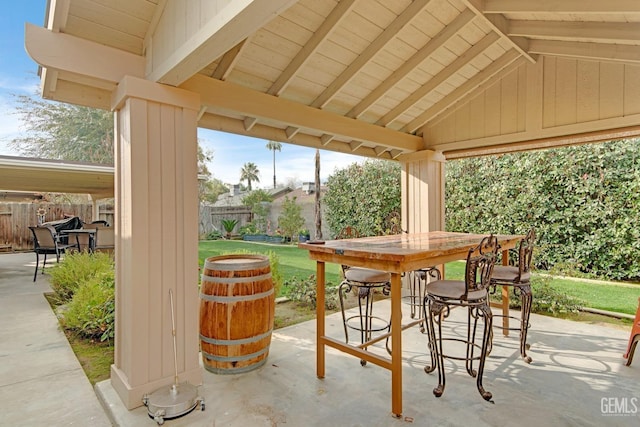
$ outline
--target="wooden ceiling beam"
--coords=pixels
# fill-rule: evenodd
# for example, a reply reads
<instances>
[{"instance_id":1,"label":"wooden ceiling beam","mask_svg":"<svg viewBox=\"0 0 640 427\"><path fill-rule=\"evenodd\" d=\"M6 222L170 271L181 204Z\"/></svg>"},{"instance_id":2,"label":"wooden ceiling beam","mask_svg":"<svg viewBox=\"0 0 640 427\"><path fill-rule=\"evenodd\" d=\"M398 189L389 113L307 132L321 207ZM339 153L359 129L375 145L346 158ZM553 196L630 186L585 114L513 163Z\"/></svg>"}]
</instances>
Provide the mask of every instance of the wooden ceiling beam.
<instances>
[{"instance_id":1,"label":"wooden ceiling beam","mask_svg":"<svg viewBox=\"0 0 640 427\"><path fill-rule=\"evenodd\" d=\"M508 36L512 36L527 37L541 39L550 39L568 41L586 41L606 43L615 43L640 44L640 23L618 22L590 22L550 21L509 20Z\"/></svg>"},{"instance_id":2,"label":"wooden ceiling beam","mask_svg":"<svg viewBox=\"0 0 640 427\"><path fill-rule=\"evenodd\" d=\"M282 141L287 141L285 130L264 124L256 124L251 131L247 131L244 127L242 120L228 117L212 113L206 113L198 123L199 127L219 131L269 140ZM380 158L393 159L391 153L384 153L379 157L373 148L358 144L358 147L353 152L351 142L333 140L327 144L323 144L320 137L301 132L299 132L288 142L301 146L357 155L372 158ZM396 150L402 153L408 153L408 151Z\"/></svg>"},{"instance_id":3,"label":"wooden ceiling beam","mask_svg":"<svg viewBox=\"0 0 640 427\"><path fill-rule=\"evenodd\" d=\"M425 45L400 67L396 70L359 103L347 113L347 117L358 118L397 84L429 57L475 17L475 14L469 10L465 10Z\"/></svg>"},{"instance_id":4,"label":"wooden ceiling beam","mask_svg":"<svg viewBox=\"0 0 640 427\"><path fill-rule=\"evenodd\" d=\"M66 25L68 19L70 6L70 0L57 0L48 2L49 4L49 9L47 12L47 21L46 25L47 29L57 32L64 29Z\"/></svg>"},{"instance_id":5,"label":"wooden ceiling beam","mask_svg":"<svg viewBox=\"0 0 640 427\"><path fill-rule=\"evenodd\" d=\"M499 39L498 35L492 32L488 34L477 43L449 64L440 72L411 94L379 120L376 124L380 126L386 126L409 109L454 74L483 52Z\"/></svg>"},{"instance_id":6,"label":"wooden ceiling beam","mask_svg":"<svg viewBox=\"0 0 640 427\"><path fill-rule=\"evenodd\" d=\"M462 0L463 3L479 17L494 31L499 34L502 39L506 41L515 49L532 63L536 62L537 58L529 53L528 48L528 39L512 38L507 35L508 29L508 21L503 15L485 15L486 4L486 0Z\"/></svg>"},{"instance_id":7,"label":"wooden ceiling beam","mask_svg":"<svg viewBox=\"0 0 640 427\"><path fill-rule=\"evenodd\" d=\"M531 40L529 47L530 52L546 55L598 60L632 63L640 63L640 46L636 46L617 44L607 44L584 42L577 42L546 40Z\"/></svg>"},{"instance_id":8,"label":"wooden ceiling beam","mask_svg":"<svg viewBox=\"0 0 640 427\"><path fill-rule=\"evenodd\" d=\"M361 53L358 56L310 105L316 108L323 108L343 87L349 83L362 68L366 65L392 40L396 37L399 31L403 28L423 10L430 0L414 0L370 45Z\"/></svg>"},{"instance_id":9,"label":"wooden ceiling beam","mask_svg":"<svg viewBox=\"0 0 640 427\"><path fill-rule=\"evenodd\" d=\"M235 64L239 58L245 46L248 46L248 42L249 38L246 38L224 54L221 60L214 71L211 76L212 77L219 80L226 80L226 79L232 70Z\"/></svg>"},{"instance_id":10,"label":"wooden ceiling beam","mask_svg":"<svg viewBox=\"0 0 640 427\"><path fill-rule=\"evenodd\" d=\"M279 96L287 87L297 73L306 63L312 55L316 52L320 45L348 15L352 9L356 0L343 0L338 3L308 41L296 55L268 90L267 93L271 95Z\"/></svg>"},{"instance_id":11,"label":"wooden ceiling beam","mask_svg":"<svg viewBox=\"0 0 640 427\"><path fill-rule=\"evenodd\" d=\"M154 13L147 29L143 42L143 55L146 55L147 50L152 42L152 38L155 33L156 29L161 18L164 13L168 0L159 0L155 8Z\"/></svg>"},{"instance_id":12,"label":"wooden ceiling beam","mask_svg":"<svg viewBox=\"0 0 640 427\"><path fill-rule=\"evenodd\" d=\"M53 31L27 23L25 27L25 48L32 59L41 66L60 71L65 71L86 77L116 84L125 76L144 78L145 61L144 57L66 34Z\"/></svg>"},{"instance_id":13,"label":"wooden ceiling beam","mask_svg":"<svg viewBox=\"0 0 640 427\"><path fill-rule=\"evenodd\" d=\"M416 118L399 131L412 133L418 130L418 134L422 133L421 127L437 117L476 88L491 79L499 73L506 67L521 57L517 51L511 49L504 54L487 67L476 74L462 85L455 89Z\"/></svg>"},{"instance_id":14,"label":"wooden ceiling beam","mask_svg":"<svg viewBox=\"0 0 640 427\"><path fill-rule=\"evenodd\" d=\"M422 145L422 139L416 136L401 133L396 131L342 116L338 114L306 106L290 100L265 94L230 82L225 82L197 74L179 87L200 94L201 98L201 103L209 107L211 111L227 111L242 116L255 117L262 121L273 121L281 123L286 126L291 126L339 136L345 140L358 140L377 145L381 145L405 151L414 151L420 149Z\"/></svg>"},{"instance_id":15,"label":"wooden ceiling beam","mask_svg":"<svg viewBox=\"0 0 640 427\"><path fill-rule=\"evenodd\" d=\"M576 0L538 0L534 1L528 0L484 0L484 12L490 14L521 13L558 13L577 14L588 13L599 14L618 13L622 14L627 13L636 13L640 12L640 3L636 0L606 0L602 1Z\"/></svg>"},{"instance_id":16,"label":"wooden ceiling beam","mask_svg":"<svg viewBox=\"0 0 640 427\"><path fill-rule=\"evenodd\" d=\"M180 40L175 48L170 51L165 51L154 47L153 39L166 40L175 39L176 21L181 18L164 14L149 42L146 54L148 61L147 80L167 84L173 86L179 85L223 55L230 49L259 29L275 16L290 6L296 0L235 0L229 2L189 37L184 40ZM176 2L175 7L185 10L196 7L196 2Z\"/></svg>"},{"instance_id":17,"label":"wooden ceiling beam","mask_svg":"<svg viewBox=\"0 0 640 427\"><path fill-rule=\"evenodd\" d=\"M325 146L329 144L335 137L335 135L327 134L323 134L320 138L320 140L323 146Z\"/></svg>"},{"instance_id":18,"label":"wooden ceiling beam","mask_svg":"<svg viewBox=\"0 0 640 427\"><path fill-rule=\"evenodd\" d=\"M250 131L254 126L257 123L258 119L254 117L246 117L243 121L244 126L245 130ZM200 118L197 119L200 120Z\"/></svg>"}]
</instances>

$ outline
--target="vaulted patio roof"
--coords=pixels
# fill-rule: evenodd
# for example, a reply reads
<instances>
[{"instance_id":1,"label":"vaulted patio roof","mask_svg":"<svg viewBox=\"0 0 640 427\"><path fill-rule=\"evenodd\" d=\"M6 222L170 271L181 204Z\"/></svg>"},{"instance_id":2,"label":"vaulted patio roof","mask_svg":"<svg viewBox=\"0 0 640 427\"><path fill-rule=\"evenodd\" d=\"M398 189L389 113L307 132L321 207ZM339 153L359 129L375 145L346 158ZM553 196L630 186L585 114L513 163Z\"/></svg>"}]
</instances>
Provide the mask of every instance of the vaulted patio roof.
<instances>
[{"instance_id":1,"label":"vaulted patio roof","mask_svg":"<svg viewBox=\"0 0 640 427\"><path fill-rule=\"evenodd\" d=\"M441 151L447 158L589 142L640 134L640 3L634 0L339 0L256 0L201 2L154 0L107 1L101 0L63 0L51 2L45 29L27 24L26 45L30 54L42 64L42 90L46 98L107 109L112 108L111 94L125 74L200 93L201 101L198 126L207 128L359 155L400 160L423 150Z\"/></svg>"},{"instance_id":2,"label":"vaulted patio roof","mask_svg":"<svg viewBox=\"0 0 640 427\"><path fill-rule=\"evenodd\" d=\"M198 343L197 237L196 126L311 147L399 161L402 165L402 225L411 233L444 229L444 172L446 159L589 142L640 135L640 3L635 0L326 0L58 0L50 1L45 28L27 24L24 41L29 55L40 65L43 97L115 111L116 278L116 347L110 382L128 409L141 405L143 395L174 381L167 296L173 289L179 303L176 313L180 330L177 356L181 380L202 383ZM392 382L402 384L401 371L394 372Z\"/></svg>"}]
</instances>

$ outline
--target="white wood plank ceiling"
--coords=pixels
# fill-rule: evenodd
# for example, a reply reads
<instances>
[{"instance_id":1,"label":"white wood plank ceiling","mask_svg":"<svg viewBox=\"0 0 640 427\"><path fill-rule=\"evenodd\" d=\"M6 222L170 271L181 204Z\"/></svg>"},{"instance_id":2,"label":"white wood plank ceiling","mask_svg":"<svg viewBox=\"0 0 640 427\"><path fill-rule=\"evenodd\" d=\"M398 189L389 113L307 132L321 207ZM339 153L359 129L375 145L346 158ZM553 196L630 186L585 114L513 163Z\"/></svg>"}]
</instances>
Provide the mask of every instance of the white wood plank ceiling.
<instances>
[{"instance_id":1,"label":"white wood plank ceiling","mask_svg":"<svg viewBox=\"0 0 640 427\"><path fill-rule=\"evenodd\" d=\"M130 0L60 0L53 2L45 26L53 32L72 36L71 45L84 40L121 51L144 60L144 78L198 92L203 96L199 122L201 127L365 156L393 159L429 148L422 131L442 113L481 86L486 86L522 63L535 63L543 56L640 65L640 0L391 0L210 1ZM68 70L54 62L43 70L44 97L109 109L109 95L119 80L107 71L99 76ZM218 19L234 5L235 19L218 24L210 16Z\"/></svg>"}]
</instances>

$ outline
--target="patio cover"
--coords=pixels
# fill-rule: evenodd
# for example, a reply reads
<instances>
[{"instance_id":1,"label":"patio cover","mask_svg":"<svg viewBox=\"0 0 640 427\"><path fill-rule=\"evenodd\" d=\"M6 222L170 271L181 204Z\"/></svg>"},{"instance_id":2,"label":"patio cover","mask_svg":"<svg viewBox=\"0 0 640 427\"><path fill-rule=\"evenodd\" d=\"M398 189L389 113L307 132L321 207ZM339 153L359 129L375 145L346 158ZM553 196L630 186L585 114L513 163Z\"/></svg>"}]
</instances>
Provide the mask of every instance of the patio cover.
<instances>
[{"instance_id":1,"label":"patio cover","mask_svg":"<svg viewBox=\"0 0 640 427\"><path fill-rule=\"evenodd\" d=\"M200 383L202 375L198 362L197 317L197 256L196 127L201 127L334 151L399 161L402 166L402 226L411 232L444 229L444 167L447 159L598 141L640 134L640 2L636 0L181 0L49 0L45 27L26 24L25 43L28 53L41 67L41 94L48 99L113 110L116 118L116 160L115 181L117 237L116 266L116 354L110 382L129 409L140 405L142 395L174 381L166 291L176 288L180 379Z\"/></svg>"},{"instance_id":2,"label":"patio cover","mask_svg":"<svg viewBox=\"0 0 640 427\"><path fill-rule=\"evenodd\" d=\"M439 151L447 158L571 144L637 135L640 109L640 2L633 0L341 0L246 0L205 2L153 0L110 2L95 0L60 0L50 2L45 28L26 24L26 48L42 65L42 91L45 98L106 109L112 108L110 96L125 75L190 90L202 96L198 120L200 127L377 158L401 160L425 149Z\"/></svg>"},{"instance_id":3,"label":"patio cover","mask_svg":"<svg viewBox=\"0 0 640 427\"><path fill-rule=\"evenodd\" d=\"M112 166L99 165L76 162L67 162L8 156L0 156L0 190L34 191L41 192L75 193L90 194L93 200L104 198L114 197L114 170Z\"/></svg>"}]
</instances>

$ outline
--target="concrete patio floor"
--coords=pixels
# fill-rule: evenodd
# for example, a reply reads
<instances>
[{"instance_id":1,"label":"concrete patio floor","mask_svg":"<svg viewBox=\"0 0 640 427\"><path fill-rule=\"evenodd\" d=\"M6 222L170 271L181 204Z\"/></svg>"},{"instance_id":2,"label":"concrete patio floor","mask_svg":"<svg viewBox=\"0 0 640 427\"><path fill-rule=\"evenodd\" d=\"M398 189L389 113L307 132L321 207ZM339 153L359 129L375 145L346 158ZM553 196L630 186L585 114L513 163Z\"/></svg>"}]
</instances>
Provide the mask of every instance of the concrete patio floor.
<instances>
[{"instance_id":1,"label":"concrete patio floor","mask_svg":"<svg viewBox=\"0 0 640 427\"><path fill-rule=\"evenodd\" d=\"M315 320L275 331L267 363L259 369L240 375L215 375L205 371L199 393L205 399L206 411L197 409L184 417L164 422L168 426L393 426L407 425L459 426L464 425L491 426L640 426L640 358L626 368L622 355L626 348L629 331L607 326L561 320L532 314L530 334L532 364L528 365L519 358L516 336L505 338L496 329L493 349L485 371L484 387L493 393L493 403L485 402L477 392L474 379L467 375L461 362L448 361L446 390L441 398L435 398L431 392L437 383L437 374L424 374L423 367L430 361L426 352L426 338L416 326L403 333L403 417L397 420L391 416L390 372L370 364L362 368L357 358L328 349L326 379L318 380L315 374ZM0 369L0 395L3 411L2 425L109 425L133 426L155 425L144 406L128 412L107 380L97 385L94 392L82 372L41 293L49 289L40 275L35 286L32 281L34 254L13 255L0 255L0 321L3 365ZM465 333L464 313L457 309L446 323L456 333ZM327 332L340 339L343 333L339 314L327 317ZM384 316L389 301L381 301L373 309ZM24 265L20 270L8 265L10 260ZM385 352L381 345L371 351Z\"/></svg>"}]
</instances>

